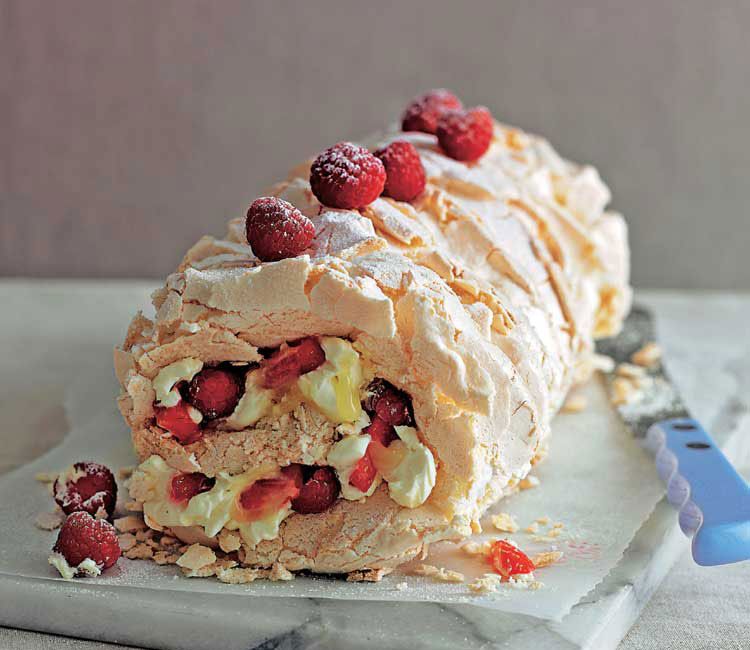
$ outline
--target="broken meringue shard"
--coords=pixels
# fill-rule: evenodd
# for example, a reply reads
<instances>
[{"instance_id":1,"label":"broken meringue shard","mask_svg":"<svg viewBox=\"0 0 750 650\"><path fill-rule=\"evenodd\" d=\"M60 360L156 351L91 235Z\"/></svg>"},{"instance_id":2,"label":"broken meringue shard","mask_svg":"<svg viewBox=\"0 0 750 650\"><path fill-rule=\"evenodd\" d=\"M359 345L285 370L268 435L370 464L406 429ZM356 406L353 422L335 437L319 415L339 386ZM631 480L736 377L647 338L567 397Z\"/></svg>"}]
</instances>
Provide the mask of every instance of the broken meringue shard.
<instances>
[{"instance_id":1,"label":"broken meringue shard","mask_svg":"<svg viewBox=\"0 0 750 650\"><path fill-rule=\"evenodd\" d=\"M315 225L315 238L301 256L261 263L247 243L244 218L232 220L223 238L205 236L188 251L178 269L154 295L155 317L136 314L114 361L122 389L119 401L141 463L130 481L131 498L142 504L147 525L219 549L230 530L239 563L258 568L278 564L292 571L341 572L392 567L419 555L430 542L467 536L489 506L514 490L544 452L551 421L572 385L590 373L594 339L616 333L630 305L627 235L622 216L605 210L610 194L594 169L562 160L545 140L495 122L491 147L478 161L468 164L446 157L431 134L393 132L366 142L371 151L400 139L416 147L426 174L426 189L409 203L381 197L357 211L321 206L309 186L309 164L301 166L268 193L293 205ZM201 474L208 478L184 480L183 474ZM216 393L232 386L232 395Z\"/></svg>"}]
</instances>

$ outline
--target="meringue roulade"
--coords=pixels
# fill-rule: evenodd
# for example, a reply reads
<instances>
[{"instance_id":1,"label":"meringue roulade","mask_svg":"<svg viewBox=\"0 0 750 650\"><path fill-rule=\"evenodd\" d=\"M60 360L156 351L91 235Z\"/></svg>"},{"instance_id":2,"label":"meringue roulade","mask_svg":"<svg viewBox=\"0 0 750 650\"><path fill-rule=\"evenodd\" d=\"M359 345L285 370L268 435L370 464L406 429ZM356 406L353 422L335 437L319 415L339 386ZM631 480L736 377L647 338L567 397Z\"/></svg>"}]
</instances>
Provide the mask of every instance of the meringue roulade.
<instances>
[{"instance_id":1,"label":"meringue roulade","mask_svg":"<svg viewBox=\"0 0 750 650\"><path fill-rule=\"evenodd\" d=\"M270 192L271 204L311 222L309 244L297 255L278 255L271 261L248 243L250 220L233 219L224 238L202 237L154 296L155 318L137 314L114 358L122 390L118 405L130 428L140 462L131 479L130 491L149 526L234 553L243 565L332 573L393 567L424 552L430 542L469 536L490 504L514 491L544 450L551 420L570 388L590 371L594 337L616 333L629 306L627 235L623 217L604 210L610 194L594 169L565 162L541 139L493 122L485 152L471 163L450 158L439 134L395 131L366 143L372 152L400 141L415 150L425 175L417 195L408 202L387 196L393 168L386 159L385 192L356 209L339 207L310 181L310 163L301 166Z\"/></svg>"}]
</instances>

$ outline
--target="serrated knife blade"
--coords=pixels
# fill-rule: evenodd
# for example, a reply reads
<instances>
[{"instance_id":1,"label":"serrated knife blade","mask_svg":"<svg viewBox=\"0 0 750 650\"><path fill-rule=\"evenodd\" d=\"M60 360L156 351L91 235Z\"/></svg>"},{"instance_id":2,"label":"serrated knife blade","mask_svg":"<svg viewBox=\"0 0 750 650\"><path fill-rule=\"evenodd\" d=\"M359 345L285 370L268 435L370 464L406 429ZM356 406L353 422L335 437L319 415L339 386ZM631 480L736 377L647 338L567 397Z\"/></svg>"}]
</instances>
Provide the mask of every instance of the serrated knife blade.
<instances>
[{"instance_id":1,"label":"serrated knife blade","mask_svg":"<svg viewBox=\"0 0 750 650\"><path fill-rule=\"evenodd\" d=\"M658 361L647 370L634 400L616 406L620 416L631 431L655 455L657 471L667 486L667 498L679 511L679 522L684 533L692 538L692 555L699 565L719 565L750 559L750 487L738 473L699 422L691 417L662 362ZM648 343L656 341L653 315L646 308L634 307L627 319L620 334L597 342L597 353L613 358L616 367L623 363L630 363L632 355ZM609 380L614 382L615 372L609 374Z\"/></svg>"}]
</instances>

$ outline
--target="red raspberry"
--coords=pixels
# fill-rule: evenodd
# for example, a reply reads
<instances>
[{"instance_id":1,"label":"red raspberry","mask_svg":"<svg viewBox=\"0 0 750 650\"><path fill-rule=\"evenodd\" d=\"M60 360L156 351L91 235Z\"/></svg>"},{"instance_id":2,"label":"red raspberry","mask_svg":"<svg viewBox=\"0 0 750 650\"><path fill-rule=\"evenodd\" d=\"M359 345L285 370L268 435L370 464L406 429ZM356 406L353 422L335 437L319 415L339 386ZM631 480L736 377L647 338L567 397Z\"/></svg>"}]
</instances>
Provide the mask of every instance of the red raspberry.
<instances>
[{"instance_id":1,"label":"red raspberry","mask_svg":"<svg viewBox=\"0 0 750 650\"><path fill-rule=\"evenodd\" d=\"M463 107L461 101L450 91L443 89L435 89L413 100L407 107L402 117L402 131L418 131L432 134L436 133L438 119L446 110L459 110Z\"/></svg>"},{"instance_id":2,"label":"red raspberry","mask_svg":"<svg viewBox=\"0 0 750 650\"><path fill-rule=\"evenodd\" d=\"M231 371L214 368L206 368L196 374L190 383L187 392L187 401L200 411L205 419L214 419L227 416L233 412L241 396L242 388L237 375Z\"/></svg>"},{"instance_id":3,"label":"red raspberry","mask_svg":"<svg viewBox=\"0 0 750 650\"><path fill-rule=\"evenodd\" d=\"M383 148L377 150L374 155L382 161L386 171L387 176L383 194L394 199L407 202L413 200L424 190L426 182L425 173L419 154L416 149L411 143L404 141L395 141Z\"/></svg>"},{"instance_id":4,"label":"red raspberry","mask_svg":"<svg viewBox=\"0 0 750 650\"><path fill-rule=\"evenodd\" d=\"M241 521L255 521L266 517L278 511L299 495L302 482L302 474L300 466L290 466L287 468L283 468L279 477L258 480L254 482L240 494L236 504L239 506L237 515Z\"/></svg>"},{"instance_id":5,"label":"red raspberry","mask_svg":"<svg viewBox=\"0 0 750 650\"><path fill-rule=\"evenodd\" d=\"M304 482L299 494L291 503L293 510L301 514L307 514L324 512L334 503L340 492L340 484L334 471L331 467L312 468L305 468L308 472L313 471Z\"/></svg>"},{"instance_id":6,"label":"red raspberry","mask_svg":"<svg viewBox=\"0 0 750 650\"><path fill-rule=\"evenodd\" d=\"M276 352L262 363L263 373L263 386L267 388L277 388L285 386L296 380L299 376L315 369L325 362L325 354L316 337L308 337L297 342L289 343L287 347Z\"/></svg>"},{"instance_id":7,"label":"red raspberry","mask_svg":"<svg viewBox=\"0 0 750 650\"><path fill-rule=\"evenodd\" d=\"M276 261L297 256L309 247L315 235L315 229L313 223L295 207L286 201L273 197L264 197L256 200L249 207L246 218L246 237L255 255L263 262Z\"/></svg>"},{"instance_id":8,"label":"red raspberry","mask_svg":"<svg viewBox=\"0 0 750 650\"><path fill-rule=\"evenodd\" d=\"M324 151L316 158L311 167L310 178L311 189L320 202L329 207L345 209L357 209L367 206L381 195L386 181L386 173L382 162L366 149L348 142L340 142Z\"/></svg>"},{"instance_id":9,"label":"red raspberry","mask_svg":"<svg viewBox=\"0 0 750 650\"><path fill-rule=\"evenodd\" d=\"M368 449L362 458L357 463L351 473L349 479L350 484L365 494L369 490L375 478L377 471L370 454L369 445Z\"/></svg>"},{"instance_id":10,"label":"red raspberry","mask_svg":"<svg viewBox=\"0 0 750 650\"><path fill-rule=\"evenodd\" d=\"M478 160L488 149L492 140L494 125L492 115L486 107L477 107L464 111L451 111L444 114L438 121L437 135L439 144L450 158L468 162Z\"/></svg>"},{"instance_id":11,"label":"red raspberry","mask_svg":"<svg viewBox=\"0 0 750 650\"><path fill-rule=\"evenodd\" d=\"M62 554L69 566L76 567L88 558L94 561L97 566L102 570L109 568L115 564L121 555L121 551L115 529L108 521L101 519L96 519L86 512L80 511L70 515L63 525L53 548L54 552Z\"/></svg>"},{"instance_id":12,"label":"red raspberry","mask_svg":"<svg viewBox=\"0 0 750 650\"><path fill-rule=\"evenodd\" d=\"M387 447L398 437L393 426L377 416L374 416L371 423L363 432L371 436L372 441L377 442L385 447Z\"/></svg>"},{"instance_id":13,"label":"red raspberry","mask_svg":"<svg viewBox=\"0 0 750 650\"><path fill-rule=\"evenodd\" d=\"M199 423L194 422L188 409L193 408L184 401L180 401L178 404L172 407L158 407L155 409L156 413L156 421L159 426L168 431L183 445L191 444L199 440L202 436L202 431Z\"/></svg>"},{"instance_id":14,"label":"red raspberry","mask_svg":"<svg viewBox=\"0 0 750 650\"><path fill-rule=\"evenodd\" d=\"M198 494L211 490L215 483L215 479L208 477L201 473L181 473L174 476L171 481L170 486L170 496L171 500L177 503L185 503Z\"/></svg>"},{"instance_id":15,"label":"red raspberry","mask_svg":"<svg viewBox=\"0 0 750 650\"><path fill-rule=\"evenodd\" d=\"M536 567L528 556L515 546L506 540L498 540L491 546L489 557L491 563L496 571L506 580L511 576L532 573Z\"/></svg>"},{"instance_id":16,"label":"red raspberry","mask_svg":"<svg viewBox=\"0 0 750 650\"><path fill-rule=\"evenodd\" d=\"M117 487L115 479L111 471L104 465L93 462L78 462L73 465L70 471L63 473L55 480L53 488L54 499L63 511L68 514L80 511L84 511L94 516L106 514L110 518L114 511L117 494Z\"/></svg>"},{"instance_id":17,"label":"red raspberry","mask_svg":"<svg viewBox=\"0 0 750 650\"><path fill-rule=\"evenodd\" d=\"M389 425L413 425L412 407L410 396L383 379L377 378L371 382L367 389L367 395L364 402L364 407L370 414L374 414Z\"/></svg>"}]
</instances>

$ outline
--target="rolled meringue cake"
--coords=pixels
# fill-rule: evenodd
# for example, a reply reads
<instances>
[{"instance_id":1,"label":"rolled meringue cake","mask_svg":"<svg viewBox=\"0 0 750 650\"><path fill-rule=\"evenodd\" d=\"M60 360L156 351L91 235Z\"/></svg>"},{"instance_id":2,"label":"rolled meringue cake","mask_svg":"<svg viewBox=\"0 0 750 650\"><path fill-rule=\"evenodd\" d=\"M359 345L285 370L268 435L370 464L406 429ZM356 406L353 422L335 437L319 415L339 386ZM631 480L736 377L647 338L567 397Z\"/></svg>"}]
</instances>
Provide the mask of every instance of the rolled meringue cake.
<instances>
[{"instance_id":1,"label":"rolled meringue cake","mask_svg":"<svg viewBox=\"0 0 750 650\"><path fill-rule=\"evenodd\" d=\"M407 202L387 191L399 167L387 165L386 192L359 208L341 208L310 180L310 162L297 168L268 194L315 228L308 246L298 254L269 261L249 244L250 220L233 219L224 238L204 237L188 251L178 269L153 296L155 318L135 315L123 345L115 350L115 368L123 390L118 400L140 461L130 483L131 498L142 505L146 524L158 530L167 529L186 542L198 542L234 552L243 566L268 567L277 563L292 571L339 572L393 567L425 552L429 543L469 536L488 507L514 490L544 453L550 423L572 385L590 373L594 338L616 334L630 305L627 234L622 216L604 209L611 195L594 168L564 161L545 140L492 121L484 153L467 163L438 134L395 130L366 142L369 151L383 151L396 141L413 146L425 175L417 196Z\"/></svg>"}]
</instances>

